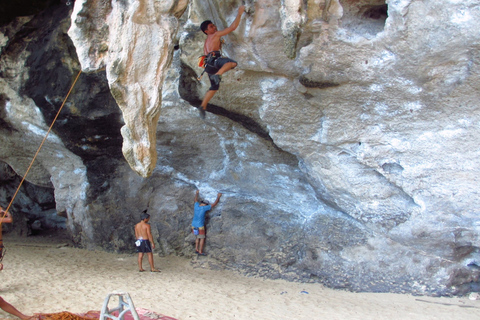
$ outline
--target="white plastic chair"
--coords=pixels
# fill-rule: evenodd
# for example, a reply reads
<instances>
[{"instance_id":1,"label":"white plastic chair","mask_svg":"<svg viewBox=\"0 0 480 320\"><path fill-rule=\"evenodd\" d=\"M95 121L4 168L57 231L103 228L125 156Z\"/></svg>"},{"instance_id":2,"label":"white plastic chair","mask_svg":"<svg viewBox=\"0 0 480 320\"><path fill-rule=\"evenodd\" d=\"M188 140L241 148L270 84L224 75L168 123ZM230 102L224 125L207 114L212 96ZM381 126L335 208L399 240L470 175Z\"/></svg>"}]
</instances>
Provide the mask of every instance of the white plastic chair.
<instances>
[{"instance_id":1,"label":"white plastic chair","mask_svg":"<svg viewBox=\"0 0 480 320\"><path fill-rule=\"evenodd\" d=\"M100 320L106 320L110 319L115 320L123 320L126 313L130 311L134 319L135 320L139 320L139 317L137 313L132 300L129 294L125 292L119 292L117 293L109 293L105 299L100 315ZM109 300L113 296L118 296L119 300L119 304L118 307L112 309L108 309ZM119 312L118 316L111 315L115 310Z\"/></svg>"}]
</instances>

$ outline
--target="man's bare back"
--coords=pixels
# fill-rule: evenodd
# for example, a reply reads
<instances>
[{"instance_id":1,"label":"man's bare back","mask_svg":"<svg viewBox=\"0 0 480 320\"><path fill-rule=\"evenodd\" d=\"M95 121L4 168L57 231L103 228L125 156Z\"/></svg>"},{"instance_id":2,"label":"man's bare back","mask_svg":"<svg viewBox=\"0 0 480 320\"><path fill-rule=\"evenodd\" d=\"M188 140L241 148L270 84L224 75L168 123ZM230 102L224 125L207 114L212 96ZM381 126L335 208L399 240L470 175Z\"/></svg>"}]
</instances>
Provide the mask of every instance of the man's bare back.
<instances>
[{"instance_id":1,"label":"man's bare back","mask_svg":"<svg viewBox=\"0 0 480 320\"><path fill-rule=\"evenodd\" d=\"M152 249L155 249L155 246L151 232L151 227L148 223L150 216L146 211L142 214L142 220L134 226L135 236L137 240L135 244L137 248L138 256L138 261L139 271L141 272L145 271L142 266L142 262L144 253L146 253L148 257L149 263L151 268L151 272L161 272L154 267L154 261L152 251Z\"/></svg>"},{"instance_id":2,"label":"man's bare back","mask_svg":"<svg viewBox=\"0 0 480 320\"><path fill-rule=\"evenodd\" d=\"M149 224L142 220L142 221L136 224L135 227L135 233L136 239L140 239L149 240L152 242L153 245L153 240L151 234L151 227Z\"/></svg>"}]
</instances>

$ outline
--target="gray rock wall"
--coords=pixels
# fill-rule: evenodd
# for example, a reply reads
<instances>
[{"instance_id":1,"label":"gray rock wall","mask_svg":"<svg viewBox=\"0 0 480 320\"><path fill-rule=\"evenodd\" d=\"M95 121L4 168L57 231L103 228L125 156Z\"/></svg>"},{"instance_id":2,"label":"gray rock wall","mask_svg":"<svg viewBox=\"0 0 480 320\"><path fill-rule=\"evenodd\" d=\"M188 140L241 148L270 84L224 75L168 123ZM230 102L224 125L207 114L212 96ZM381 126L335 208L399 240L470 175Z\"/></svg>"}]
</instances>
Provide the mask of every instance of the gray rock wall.
<instances>
[{"instance_id":1,"label":"gray rock wall","mask_svg":"<svg viewBox=\"0 0 480 320\"><path fill-rule=\"evenodd\" d=\"M230 24L241 1L167 1L159 8L149 1L100 2L77 0L74 9L62 3L34 16L19 18L1 28L0 89L1 159L22 176L79 68L84 71L28 179L33 184L54 188L57 211L68 217L67 226L72 238L83 247L132 252L133 226L147 207L160 254L194 255L190 227L194 194L198 188L202 196L212 201L220 190L225 195L207 219L209 259L196 261L211 267L230 268L252 275L323 283L329 286L359 291L409 292L419 294L460 294L478 290L479 243L478 200L476 187L479 176L478 149L475 143L479 135L478 88L478 1L343 1L333 0L247 1L247 10L237 31L225 37L224 53L240 63L223 77L221 89L212 100L205 120L199 119L196 107L210 85L206 77L198 82L197 58L202 52L204 36L197 28L202 20L211 19L222 29ZM149 41L164 33L162 52L131 60L138 52L150 52ZM125 152L125 143L130 147L154 145L136 153ZM151 7L147 21L137 15ZM125 127L140 134L125 137ZM120 5L125 7L125 15L114 14ZM135 46L121 47L136 38ZM148 72L137 72L148 65Z\"/></svg>"}]
</instances>

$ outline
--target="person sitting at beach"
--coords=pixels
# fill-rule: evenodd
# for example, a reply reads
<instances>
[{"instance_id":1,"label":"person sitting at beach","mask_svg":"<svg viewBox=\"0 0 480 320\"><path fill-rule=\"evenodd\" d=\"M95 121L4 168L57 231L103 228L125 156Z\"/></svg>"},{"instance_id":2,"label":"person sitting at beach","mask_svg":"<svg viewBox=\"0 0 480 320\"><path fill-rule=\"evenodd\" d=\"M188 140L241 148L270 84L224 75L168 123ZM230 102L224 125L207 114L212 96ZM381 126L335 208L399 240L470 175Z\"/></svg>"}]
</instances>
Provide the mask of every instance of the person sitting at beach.
<instances>
[{"instance_id":1,"label":"person sitting at beach","mask_svg":"<svg viewBox=\"0 0 480 320\"><path fill-rule=\"evenodd\" d=\"M161 272L154 267L154 262L152 250L155 249L155 246L151 232L151 227L148 223L151 216L145 210L141 216L141 221L135 225L135 232L136 242L135 242L138 254L138 264L140 273L145 271L142 264L144 253L148 254L147 255L150 266L151 272Z\"/></svg>"}]
</instances>

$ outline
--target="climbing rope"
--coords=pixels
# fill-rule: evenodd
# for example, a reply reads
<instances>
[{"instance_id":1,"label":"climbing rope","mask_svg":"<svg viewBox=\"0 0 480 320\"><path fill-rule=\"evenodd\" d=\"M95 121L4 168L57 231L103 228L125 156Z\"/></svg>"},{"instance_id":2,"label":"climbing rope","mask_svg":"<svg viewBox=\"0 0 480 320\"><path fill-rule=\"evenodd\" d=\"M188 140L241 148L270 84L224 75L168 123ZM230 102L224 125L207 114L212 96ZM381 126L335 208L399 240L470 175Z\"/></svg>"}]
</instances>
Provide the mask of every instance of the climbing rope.
<instances>
[{"instance_id":1,"label":"climbing rope","mask_svg":"<svg viewBox=\"0 0 480 320\"><path fill-rule=\"evenodd\" d=\"M33 158L22 179L17 189L8 206L4 211L3 215L0 220L0 227L15 198L19 191L22 185L25 180L27 175L32 167L34 162L47 138L52 129L52 128L64 106L67 100L82 72L81 70L80 70L73 83L56 115L51 124L45 136Z\"/></svg>"}]
</instances>

